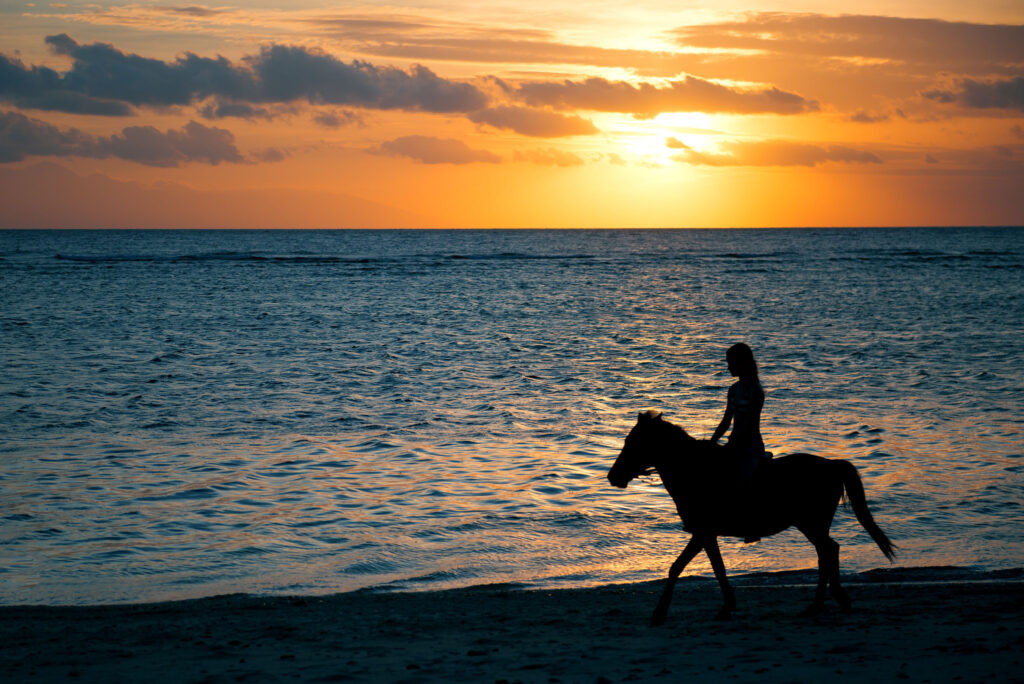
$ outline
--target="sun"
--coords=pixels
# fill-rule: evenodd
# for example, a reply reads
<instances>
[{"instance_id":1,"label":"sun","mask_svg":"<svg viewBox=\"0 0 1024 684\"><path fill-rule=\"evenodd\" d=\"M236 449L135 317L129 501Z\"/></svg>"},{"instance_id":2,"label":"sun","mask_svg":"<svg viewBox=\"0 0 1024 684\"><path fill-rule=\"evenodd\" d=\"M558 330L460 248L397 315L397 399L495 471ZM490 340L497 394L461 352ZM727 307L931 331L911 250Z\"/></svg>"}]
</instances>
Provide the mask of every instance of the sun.
<instances>
[{"instance_id":1,"label":"sun","mask_svg":"<svg viewBox=\"0 0 1024 684\"><path fill-rule=\"evenodd\" d=\"M712 127L713 123L707 114L699 113L667 113L648 119L624 118L619 120L613 130L617 146L637 161L650 164L668 164L683 148L698 151L707 151L714 148L721 132Z\"/></svg>"}]
</instances>

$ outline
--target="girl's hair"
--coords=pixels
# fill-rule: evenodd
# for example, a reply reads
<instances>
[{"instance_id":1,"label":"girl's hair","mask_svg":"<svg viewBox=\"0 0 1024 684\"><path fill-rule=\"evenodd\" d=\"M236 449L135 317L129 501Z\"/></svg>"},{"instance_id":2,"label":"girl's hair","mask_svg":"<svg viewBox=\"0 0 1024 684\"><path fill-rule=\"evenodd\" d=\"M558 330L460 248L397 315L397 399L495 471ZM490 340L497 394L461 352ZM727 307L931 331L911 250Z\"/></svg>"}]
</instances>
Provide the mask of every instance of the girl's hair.
<instances>
[{"instance_id":1,"label":"girl's hair","mask_svg":"<svg viewBox=\"0 0 1024 684\"><path fill-rule=\"evenodd\" d=\"M738 371L739 377L751 377L756 380L758 379L758 368L752 351L750 347L744 343L738 343L729 348L726 356L727 360L733 363Z\"/></svg>"}]
</instances>

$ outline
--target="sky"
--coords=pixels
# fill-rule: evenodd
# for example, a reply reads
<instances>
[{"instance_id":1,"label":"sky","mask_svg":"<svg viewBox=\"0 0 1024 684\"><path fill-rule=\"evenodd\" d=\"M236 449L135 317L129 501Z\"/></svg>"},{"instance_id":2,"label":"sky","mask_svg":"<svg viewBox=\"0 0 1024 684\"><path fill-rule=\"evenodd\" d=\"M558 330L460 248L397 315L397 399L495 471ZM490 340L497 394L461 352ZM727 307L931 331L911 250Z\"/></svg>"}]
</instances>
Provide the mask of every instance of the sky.
<instances>
[{"instance_id":1,"label":"sky","mask_svg":"<svg viewBox=\"0 0 1024 684\"><path fill-rule=\"evenodd\" d=\"M1024 224L1024 4L1017 0L840 3L829 1L718 2L577 0L333 2L314 0L231 2L0 2L0 228L628 227L736 227Z\"/></svg>"}]
</instances>

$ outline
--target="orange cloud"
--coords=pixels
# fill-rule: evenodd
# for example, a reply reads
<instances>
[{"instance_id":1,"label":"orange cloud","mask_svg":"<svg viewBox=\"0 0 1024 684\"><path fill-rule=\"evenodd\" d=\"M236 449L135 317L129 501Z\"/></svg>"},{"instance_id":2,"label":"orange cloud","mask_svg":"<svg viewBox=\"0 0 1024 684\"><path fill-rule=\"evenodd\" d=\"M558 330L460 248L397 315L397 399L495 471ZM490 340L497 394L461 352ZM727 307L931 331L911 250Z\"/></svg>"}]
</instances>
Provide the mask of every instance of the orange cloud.
<instances>
[{"instance_id":1,"label":"orange cloud","mask_svg":"<svg viewBox=\"0 0 1024 684\"><path fill-rule=\"evenodd\" d=\"M776 88L756 89L731 88L693 76L671 82L665 87L658 87L646 82L635 85L623 81L615 82L600 78L590 78L583 81L541 82L529 82L519 85L516 95L530 105L572 109L653 115L665 112L703 112L749 114L758 113L793 114L818 111L818 103Z\"/></svg>"},{"instance_id":2,"label":"orange cloud","mask_svg":"<svg viewBox=\"0 0 1024 684\"><path fill-rule=\"evenodd\" d=\"M471 121L501 129L508 129L524 135L535 137L558 137L596 134L598 130L591 121L572 115L564 115L550 111L513 106L498 106L470 113L468 117Z\"/></svg>"}]
</instances>

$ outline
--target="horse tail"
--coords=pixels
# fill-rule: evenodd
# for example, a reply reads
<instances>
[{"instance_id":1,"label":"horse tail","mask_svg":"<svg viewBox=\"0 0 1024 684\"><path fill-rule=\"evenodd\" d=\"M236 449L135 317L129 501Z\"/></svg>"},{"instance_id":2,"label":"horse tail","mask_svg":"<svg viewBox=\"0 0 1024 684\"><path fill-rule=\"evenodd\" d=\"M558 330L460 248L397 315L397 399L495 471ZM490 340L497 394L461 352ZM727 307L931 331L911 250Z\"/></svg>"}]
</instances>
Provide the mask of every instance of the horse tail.
<instances>
[{"instance_id":1,"label":"horse tail","mask_svg":"<svg viewBox=\"0 0 1024 684\"><path fill-rule=\"evenodd\" d=\"M875 522L868 507L864 488L856 467L848 461L840 460L836 461L841 470L843 486L849 502L858 520L890 561L894 561L895 551L895 546Z\"/></svg>"}]
</instances>

